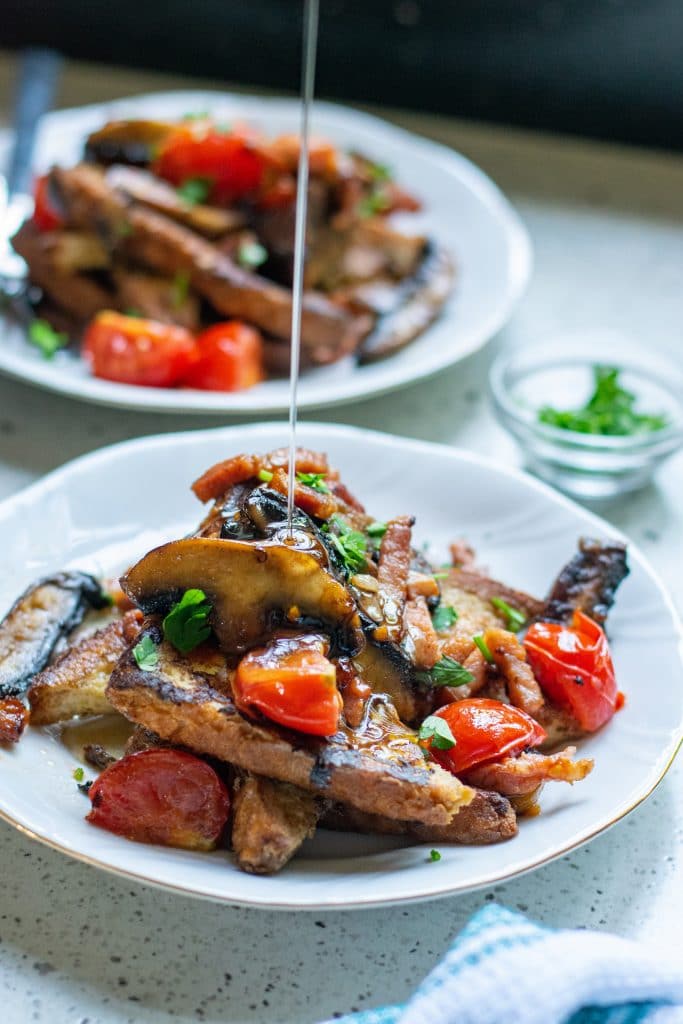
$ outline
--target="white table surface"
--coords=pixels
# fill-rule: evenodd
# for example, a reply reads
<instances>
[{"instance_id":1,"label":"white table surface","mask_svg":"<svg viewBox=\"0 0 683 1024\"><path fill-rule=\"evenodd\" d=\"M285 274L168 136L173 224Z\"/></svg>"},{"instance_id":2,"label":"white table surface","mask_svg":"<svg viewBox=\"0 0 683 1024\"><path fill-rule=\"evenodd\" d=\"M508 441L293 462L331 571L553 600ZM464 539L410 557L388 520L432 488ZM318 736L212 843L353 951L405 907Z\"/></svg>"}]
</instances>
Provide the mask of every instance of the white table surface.
<instances>
[{"instance_id":1,"label":"white table surface","mask_svg":"<svg viewBox=\"0 0 683 1024\"><path fill-rule=\"evenodd\" d=\"M591 927L679 946L683 905L683 761L681 757L652 797L628 818L584 848L528 876L468 896L386 910L315 914L272 913L210 905L113 878L42 847L0 822L0 1018L4 1024L111 1024L121 1022L209 1021L308 1024L337 1013L403 999L444 953L453 935L482 903L495 899L551 925ZM532 235L536 256L534 281L512 322L485 351L435 379L383 398L333 410L326 418L461 446L517 464L515 447L492 421L485 397L487 368L499 346L540 340L561 330L602 326L620 329L681 359L683 298L683 158L392 112L391 118L456 147L480 164L514 201ZM82 452L140 434L219 424L215 418L147 415L88 407L0 378L0 499ZM651 489L602 508L601 512L638 542L671 589L680 611L683 606L683 453L665 464ZM174 78L76 65L67 69L59 105L72 105L158 88L188 85ZM13 59L0 56L0 125L8 116Z\"/></svg>"}]
</instances>

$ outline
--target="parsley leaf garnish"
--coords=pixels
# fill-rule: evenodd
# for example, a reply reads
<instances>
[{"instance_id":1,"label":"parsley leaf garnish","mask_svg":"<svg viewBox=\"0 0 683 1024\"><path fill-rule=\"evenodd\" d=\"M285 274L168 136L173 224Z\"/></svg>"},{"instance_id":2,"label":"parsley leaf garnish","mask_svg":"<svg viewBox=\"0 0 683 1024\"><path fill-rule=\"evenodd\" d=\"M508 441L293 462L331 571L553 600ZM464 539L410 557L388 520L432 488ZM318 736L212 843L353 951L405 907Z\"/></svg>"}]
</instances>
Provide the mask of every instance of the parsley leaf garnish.
<instances>
[{"instance_id":1,"label":"parsley leaf garnish","mask_svg":"<svg viewBox=\"0 0 683 1024\"><path fill-rule=\"evenodd\" d=\"M366 530L368 536L373 539L381 539L387 531L387 523L376 521L369 524Z\"/></svg>"},{"instance_id":2,"label":"parsley leaf garnish","mask_svg":"<svg viewBox=\"0 0 683 1024\"><path fill-rule=\"evenodd\" d=\"M432 748L439 750L448 750L455 746L456 742L449 725L444 719L435 715L426 718L420 727L418 734L419 739L423 741L429 741Z\"/></svg>"},{"instance_id":3,"label":"parsley leaf garnish","mask_svg":"<svg viewBox=\"0 0 683 1024\"><path fill-rule=\"evenodd\" d=\"M504 616L508 629L514 632L521 630L527 621L524 613L510 605L503 599L499 597L492 597L490 602L494 608Z\"/></svg>"},{"instance_id":4,"label":"parsley leaf garnish","mask_svg":"<svg viewBox=\"0 0 683 1024\"><path fill-rule=\"evenodd\" d=\"M372 180L378 182L386 182L391 180L392 176L391 168L387 165L380 163L370 162L367 166L368 173Z\"/></svg>"},{"instance_id":5,"label":"parsley leaf garnish","mask_svg":"<svg viewBox=\"0 0 683 1024\"><path fill-rule=\"evenodd\" d=\"M204 177L187 178L176 190L179 197L192 206L204 203L207 199L210 193L213 183L211 179Z\"/></svg>"},{"instance_id":6,"label":"parsley leaf garnish","mask_svg":"<svg viewBox=\"0 0 683 1024\"><path fill-rule=\"evenodd\" d=\"M210 113L207 109L202 111L194 112L189 112L184 114L181 119L182 121L189 122L199 120L206 120L210 118Z\"/></svg>"},{"instance_id":7,"label":"parsley leaf garnish","mask_svg":"<svg viewBox=\"0 0 683 1024\"><path fill-rule=\"evenodd\" d=\"M366 555L367 549L366 537L361 533L352 529L338 515L334 515L331 520L339 533L329 532L329 539L342 560L346 571L350 574L360 572L366 567L367 559Z\"/></svg>"},{"instance_id":8,"label":"parsley leaf garnish","mask_svg":"<svg viewBox=\"0 0 683 1024\"><path fill-rule=\"evenodd\" d=\"M462 664L450 656L446 655L437 662L429 671L416 673L418 680L433 687L450 686L455 687L465 685L473 681L474 677Z\"/></svg>"},{"instance_id":9,"label":"parsley leaf garnish","mask_svg":"<svg viewBox=\"0 0 683 1024\"><path fill-rule=\"evenodd\" d=\"M448 572L438 572L432 574L434 579L438 581L448 578L449 574Z\"/></svg>"},{"instance_id":10,"label":"parsley leaf garnish","mask_svg":"<svg viewBox=\"0 0 683 1024\"><path fill-rule=\"evenodd\" d=\"M84 778L84 769L82 766L78 766L72 771L72 776L75 781L79 783L83 782Z\"/></svg>"},{"instance_id":11,"label":"parsley leaf garnish","mask_svg":"<svg viewBox=\"0 0 683 1024\"><path fill-rule=\"evenodd\" d=\"M208 623L208 618L212 607L202 590L193 588L186 591L180 601L176 603L163 620L163 627L164 635L176 649L182 653L188 653L209 637L211 629Z\"/></svg>"},{"instance_id":12,"label":"parsley leaf garnish","mask_svg":"<svg viewBox=\"0 0 683 1024\"><path fill-rule=\"evenodd\" d=\"M429 858L430 862L437 862L441 860L441 853L435 849L430 850Z\"/></svg>"},{"instance_id":13,"label":"parsley leaf garnish","mask_svg":"<svg viewBox=\"0 0 683 1024\"><path fill-rule=\"evenodd\" d=\"M268 260L268 251L263 245L257 242L245 242L239 246L237 253L237 261L243 268L252 269L259 267Z\"/></svg>"},{"instance_id":14,"label":"parsley leaf garnish","mask_svg":"<svg viewBox=\"0 0 683 1024\"><path fill-rule=\"evenodd\" d=\"M133 649L133 654L138 667L143 671L151 671L157 666L159 659L159 655L156 645L149 634L145 634Z\"/></svg>"},{"instance_id":15,"label":"parsley leaf garnish","mask_svg":"<svg viewBox=\"0 0 683 1024\"><path fill-rule=\"evenodd\" d=\"M184 271L179 271L173 278L171 289L171 303L174 309L182 307L187 300L189 294L190 280L190 276L188 272Z\"/></svg>"},{"instance_id":16,"label":"parsley leaf garnish","mask_svg":"<svg viewBox=\"0 0 683 1024\"><path fill-rule=\"evenodd\" d=\"M47 359L51 359L57 351L65 347L69 344L69 336L65 333L57 331L51 326L49 322L43 319L35 319L30 324L28 330L28 336L30 341L39 348L43 356Z\"/></svg>"},{"instance_id":17,"label":"parsley leaf garnish","mask_svg":"<svg viewBox=\"0 0 683 1024\"><path fill-rule=\"evenodd\" d=\"M543 406L538 411L538 418L540 422L565 430L596 435L627 436L646 433L664 428L668 423L668 418L661 414L642 414L635 410L636 396L619 384L619 370L614 367L595 365L593 369L594 379L594 392L584 406L573 410L559 410L549 406Z\"/></svg>"},{"instance_id":18,"label":"parsley leaf garnish","mask_svg":"<svg viewBox=\"0 0 683 1024\"><path fill-rule=\"evenodd\" d=\"M326 474L322 473L314 473L296 472L297 481L322 493L329 493L329 488L324 480Z\"/></svg>"},{"instance_id":19,"label":"parsley leaf garnish","mask_svg":"<svg viewBox=\"0 0 683 1024\"><path fill-rule=\"evenodd\" d=\"M361 218L368 218L376 215L388 209L390 205L390 201L384 190L380 187L376 187L367 195L362 198L358 204L357 210L358 214Z\"/></svg>"},{"instance_id":20,"label":"parsley leaf garnish","mask_svg":"<svg viewBox=\"0 0 683 1024\"><path fill-rule=\"evenodd\" d=\"M432 621L434 628L437 632L445 631L454 625L458 618L458 613L451 605L439 605L432 616Z\"/></svg>"},{"instance_id":21,"label":"parsley leaf garnish","mask_svg":"<svg viewBox=\"0 0 683 1024\"><path fill-rule=\"evenodd\" d=\"M494 660L491 652L482 635L480 634L474 636L472 639L482 654L485 660L489 663L493 663Z\"/></svg>"},{"instance_id":22,"label":"parsley leaf garnish","mask_svg":"<svg viewBox=\"0 0 683 1024\"><path fill-rule=\"evenodd\" d=\"M273 472L264 468L259 471L257 475L259 480L265 483L269 483L273 478Z\"/></svg>"}]
</instances>

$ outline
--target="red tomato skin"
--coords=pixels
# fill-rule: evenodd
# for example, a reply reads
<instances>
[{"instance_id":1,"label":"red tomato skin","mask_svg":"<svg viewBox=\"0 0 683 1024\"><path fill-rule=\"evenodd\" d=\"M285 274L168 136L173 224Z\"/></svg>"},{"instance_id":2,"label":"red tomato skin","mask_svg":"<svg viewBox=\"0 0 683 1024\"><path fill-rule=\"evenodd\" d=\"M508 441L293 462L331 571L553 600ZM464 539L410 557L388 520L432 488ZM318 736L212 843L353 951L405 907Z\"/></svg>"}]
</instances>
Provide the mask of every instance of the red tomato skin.
<instances>
[{"instance_id":1,"label":"red tomato skin","mask_svg":"<svg viewBox=\"0 0 683 1024\"><path fill-rule=\"evenodd\" d=\"M93 319L86 330L82 352L94 375L100 378L130 385L156 387L171 387L179 383L197 357L197 347L193 335L184 328L141 318L127 316L113 311L103 311Z\"/></svg>"},{"instance_id":2,"label":"red tomato skin","mask_svg":"<svg viewBox=\"0 0 683 1024\"><path fill-rule=\"evenodd\" d=\"M46 174L37 178L34 187L34 204L33 223L42 232L47 232L59 229L64 225L64 221L50 200L49 189L49 175Z\"/></svg>"},{"instance_id":3,"label":"red tomato skin","mask_svg":"<svg viewBox=\"0 0 683 1024\"><path fill-rule=\"evenodd\" d=\"M179 750L156 748L128 755L106 768L91 787L88 794L92 807L86 819L92 824L135 841L191 849L210 850L216 847L229 817L230 800L227 788L210 765L191 754Z\"/></svg>"},{"instance_id":4,"label":"red tomato skin","mask_svg":"<svg viewBox=\"0 0 683 1024\"><path fill-rule=\"evenodd\" d=\"M251 387L264 379L262 338L257 330L239 321L227 321L211 326L197 337L197 356L184 376L183 383L188 387L214 391L237 391Z\"/></svg>"},{"instance_id":5,"label":"red tomato skin","mask_svg":"<svg viewBox=\"0 0 683 1024\"><path fill-rule=\"evenodd\" d=\"M246 132L221 132L211 125L201 124L195 126L183 125L172 132L164 144L153 166L154 172L178 187L189 179L204 178L210 185L210 199L214 202L229 204L256 191L263 180L265 161Z\"/></svg>"},{"instance_id":6,"label":"red tomato skin","mask_svg":"<svg viewBox=\"0 0 683 1024\"><path fill-rule=\"evenodd\" d=\"M575 611L571 626L540 622L531 625L524 642L527 658L541 687L553 701L571 711L584 730L593 732L610 720L619 705L619 699L614 668L607 639L600 626L580 611Z\"/></svg>"},{"instance_id":7,"label":"red tomato skin","mask_svg":"<svg viewBox=\"0 0 683 1024\"><path fill-rule=\"evenodd\" d=\"M336 668L322 653L323 645L320 638L312 636L294 638L284 637L271 642L267 647L256 649L245 656L238 666L233 683L233 694L237 708L250 715L255 709L271 720L288 728L311 735L330 736L338 730L342 701L336 685Z\"/></svg>"},{"instance_id":8,"label":"red tomato skin","mask_svg":"<svg viewBox=\"0 0 683 1024\"><path fill-rule=\"evenodd\" d=\"M538 746L547 737L544 729L530 716L522 710L489 698L472 698L454 702L439 709L433 713L447 722L456 742L454 747L448 750L439 750L430 746L430 751L435 760L443 767L457 775L467 771L474 766L499 760L504 757L516 754L530 747Z\"/></svg>"}]
</instances>

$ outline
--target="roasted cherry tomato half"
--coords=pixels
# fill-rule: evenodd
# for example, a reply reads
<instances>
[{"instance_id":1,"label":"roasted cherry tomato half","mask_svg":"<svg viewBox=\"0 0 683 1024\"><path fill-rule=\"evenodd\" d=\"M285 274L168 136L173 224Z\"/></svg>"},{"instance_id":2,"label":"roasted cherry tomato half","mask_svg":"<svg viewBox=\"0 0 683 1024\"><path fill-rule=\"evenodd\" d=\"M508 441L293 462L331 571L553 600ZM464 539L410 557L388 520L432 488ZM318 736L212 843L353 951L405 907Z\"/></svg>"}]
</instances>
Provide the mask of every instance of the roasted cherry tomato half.
<instances>
[{"instance_id":1,"label":"roasted cherry tomato half","mask_svg":"<svg viewBox=\"0 0 683 1024\"><path fill-rule=\"evenodd\" d=\"M601 626L577 609L573 616L571 626L556 623L538 622L531 625L524 642L527 658L541 687L553 701L570 710L581 726L588 731L594 731L610 719L619 705L619 697L613 664L607 639Z\"/></svg>"},{"instance_id":2,"label":"roasted cherry tomato half","mask_svg":"<svg viewBox=\"0 0 683 1024\"><path fill-rule=\"evenodd\" d=\"M51 200L49 190L49 175L44 175L36 179L34 187L34 205L33 222L40 231L47 232L61 228L64 222L62 217L55 207Z\"/></svg>"},{"instance_id":3,"label":"roasted cherry tomato half","mask_svg":"<svg viewBox=\"0 0 683 1024\"><path fill-rule=\"evenodd\" d=\"M184 751L158 748L128 755L106 768L90 788L89 795L92 807L87 819L90 823L135 841L199 850L210 850L215 848L228 820L230 801L227 789L213 768L204 761Z\"/></svg>"},{"instance_id":4,"label":"roasted cherry tomato half","mask_svg":"<svg viewBox=\"0 0 683 1024\"><path fill-rule=\"evenodd\" d=\"M183 381L185 386L214 391L236 391L251 387L264 378L262 338L258 331L240 321L227 321L208 328L197 337L197 358L191 365Z\"/></svg>"},{"instance_id":5,"label":"roasted cherry tomato half","mask_svg":"<svg viewBox=\"0 0 683 1024\"><path fill-rule=\"evenodd\" d=\"M193 335L184 328L155 321L126 315L111 311L103 311L92 320L85 333L83 354L96 377L133 385L156 387L169 387L175 385L186 375L197 354L197 347Z\"/></svg>"},{"instance_id":6,"label":"roasted cherry tomato half","mask_svg":"<svg viewBox=\"0 0 683 1024\"><path fill-rule=\"evenodd\" d=\"M153 166L154 172L176 186L181 186L191 180L201 179L207 185L207 201L228 204L255 192L261 184L264 176L265 161L254 140L247 131L221 131L215 126L207 122L180 126L171 133L163 144Z\"/></svg>"},{"instance_id":7,"label":"roasted cherry tomato half","mask_svg":"<svg viewBox=\"0 0 683 1024\"><path fill-rule=\"evenodd\" d=\"M534 719L522 710L495 700L483 698L473 698L454 702L437 710L434 715L444 719L450 728L455 744L448 750L437 749L430 741L426 743L434 759L445 768L455 774L465 773L474 766L499 760L506 756L517 754L530 747L538 746L546 737L545 731Z\"/></svg>"},{"instance_id":8,"label":"roasted cherry tomato half","mask_svg":"<svg viewBox=\"0 0 683 1024\"><path fill-rule=\"evenodd\" d=\"M0 698L0 743L16 743L20 738L29 720L29 711L20 699L13 697Z\"/></svg>"},{"instance_id":9,"label":"roasted cherry tomato half","mask_svg":"<svg viewBox=\"0 0 683 1024\"><path fill-rule=\"evenodd\" d=\"M314 635L275 638L268 646L251 651L239 663L233 685L233 694L237 706L248 714L257 709L266 717L284 726L308 734L320 736L332 736L338 728L342 702L336 683L336 667L325 656L326 645L321 637Z\"/></svg>"}]
</instances>

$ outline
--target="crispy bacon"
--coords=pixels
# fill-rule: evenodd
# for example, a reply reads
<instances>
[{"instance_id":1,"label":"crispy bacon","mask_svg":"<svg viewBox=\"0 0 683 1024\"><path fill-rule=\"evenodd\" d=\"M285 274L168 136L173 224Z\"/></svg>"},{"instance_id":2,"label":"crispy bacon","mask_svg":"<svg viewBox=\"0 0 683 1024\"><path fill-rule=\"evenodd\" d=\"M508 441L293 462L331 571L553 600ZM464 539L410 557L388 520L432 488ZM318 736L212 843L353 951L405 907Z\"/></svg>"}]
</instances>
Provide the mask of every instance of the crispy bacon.
<instances>
[{"instance_id":1,"label":"crispy bacon","mask_svg":"<svg viewBox=\"0 0 683 1024\"><path fill-rule=\"evenodd\" d=\"M469 698L478 694L486 685L488 681L487 663L478 648L474 646L470 653L465 657L461 663L474 677L471 682L455 687L445 687L438 689L439 697L443 704L450 703Z\"/></svg>"},{"instance_id":2,"label":"crispy bacon","mask_svg":"<svg viewBox=\"0 0 683 1024\"><path fill-rule=\"evenodd\" d=\"M234 484L258 477L259 471L264 470L272 472L276 469L286 467L288 463L288 450L283 448L274 451L264 456L241 454L216 464L202 474L192 485L193 492L203 503L219 498L230 487ZM326 455L298 447L296 459L297 472L329 474L329 467Z\"/></svg>"},{"instance_id":3,"label":"crispy bacon","mask_svg":"<svg viewBox=\"0 0 683 1024\"><path fill-rule=\"evenodd\" d=\"M20 738L29 720L29 710L20 699L13 697L6 697L0 701L0 743L16 743Z\"/></svg>"},{"instance_id":4,"label":"crispy bacon","mask_svg":"<svg viewBox=\"0 0 683 1024\"><path fill-rule=\"evenodd\" d=\"M543 694L526 659L526 655L522 645L514 634L503 629L489 628L483 633L483 638L490 651L496 665L505 680L510 702L534 717L544 704Z\"/></svg>"},{"instance_id":5,"label":"crispy bacon","mask_svg":"<svg viewBox=\"0 0 683 1024\"><path fill-rule=\"evenodd\" d=\"M476 553L473 547L461 537L450 544L450 554L453 567L468 571L476 571L477 567L476 557Z\"/></svg>"},{"instance_id":6,"label":"crispy bacon","mask_svg":"<svg viewBox=\"0 0 683 1024\"><path fill-rule=\"evenodd\" d=\"M475 767L465 775L468 784L497 792L509 797L521 796L533 793L540 784L546 781L561 781L571 783L583 780L592 770L594 763L592 759L572 760L577 750L572 745L559 752L551 755L528 752L517 756L507 757L500 761Z\"/></svg>"},{"instance_id":7,"label":"crispy bacon","mask_svg":"<svg viewBox=\"0 0 683 1024\"><path fill-rule=\"evenodd\" d=\"M397 643L401 639L403 610L406 598L408 577L412 560L411 541L413 518L408 516L400 516L388 522L386 531L381 541L378 566L379 594L385 620L386 634L383 638Z\"/></svg>"},{"instance_id":8,"label":"crispy bacon","mask_svg":"<svg viewBox=\"0 0 683 1024\"><path fill-rule=\"evenodd\" d=\"M440 642L432 623L431 616L425 598L421 596L417 596L408 600L405 605L403 613L403 633L402 646L408 657L415 667L422 670L430 670L440 658Z\"/></svg>"},{"instance_id":9,"label":"crispy bacon","mask_svg":"<svg viewBox=\"0 0 683 1024\"><path fill-rule=\"evenodd\" d=\"M420 596L427 598L439 596L439 587L437 582L433 575L420 572L413 569L408 573L407 592L408 599L410 599Z\"/></svg>"},{"instance_id":10,"label":"crispy bacon","mask_svg":"<svg viewBox=\"0 0 683 1024\"><path fill-rule=\"evenodd\" d=\"M294 501L296 506L311 516L322 519L327 519L338 510L338 503L333 493L322 492L301 482L296 482L294 492ZM273 476L268 485L271 488L286 496L288 495L288 472L283 468L272 470Z\"/></svg>"}]
</instances>

